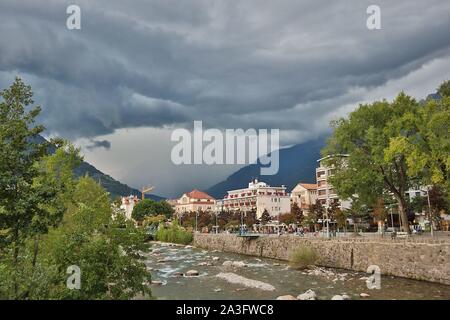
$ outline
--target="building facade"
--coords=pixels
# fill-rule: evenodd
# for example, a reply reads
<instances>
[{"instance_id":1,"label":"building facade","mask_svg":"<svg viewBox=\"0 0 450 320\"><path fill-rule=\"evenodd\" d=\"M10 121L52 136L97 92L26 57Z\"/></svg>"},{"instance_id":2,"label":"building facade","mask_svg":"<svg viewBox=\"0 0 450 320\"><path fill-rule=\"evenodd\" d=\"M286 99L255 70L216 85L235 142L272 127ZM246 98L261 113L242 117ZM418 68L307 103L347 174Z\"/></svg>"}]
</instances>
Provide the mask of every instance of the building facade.
<instances>
[{"instance_id":1,"label":"building facade","mask_svg":"<svg viewBox=\"0 0 450 320\"><path fill-rule=\"evenodd\" d=\"M317 191L317 199L321 204L327 208L333 203L338 202L341 209L346 209L351 207L351 202L347 200L339 199L339 198L335 190L328 180L334 173L335 169L326 165L325 162L330 156L317 160L319 165L316 169ZM335 155L341 157L348 157L348 155Z\"/></svg>"},{"instance_id":2,"label":"building facade","mask_svg":"<svg viewBox=\"0 0 450 320\"><path fill-rule=\"evenodd\" d=\"M175 208L175 212L177 215L181 215L185 213L203 211L203 212L210 211L214 211L216 207L215 200L213 197L206 193L196 189L195 189L190 192L183 194L177 201Z\"/></svg>"},{"instance_id":3,"label":"building facade","mask_svg":"<svg viewBox=\"0 0 450 320\"><path fill-rule=\"evenodd\" d=\"M295 203L303 210L308 211L310 205L315 204L317 199L317 184L303 183L298 183L291 192L291 203Z\"/></svg>"},{"instance_id":4,"label":"building facade","mask_svg":"<svg viewBox=\"0 0 450 320\"><path fill-rule=\"evenodd\" d=\"M122 204L121 202L120 209L122 209L125 213L125 215L128 220L132 220L132 212L135 205L140 201L138 197L135 195L131 195L126 197L121 197Z\"/></svg>"},{"instance_id":5,"label":"building facade","mask_svg":"<svg viewBox=\"0 0 450 320\"><path fill-rule=\"evenodd\" d=\"M228 191L223 200L223 210L228 211L239 210L243 212L249 212L253 210L256 211L257 218L260 218L266 209L270 215L276 217L281 214L290 213L290 199L285 186L277 187L272 187L263 182L259 182L255 180L249 183L248 188L234 190Z\"/></svg>"}]
</instances>

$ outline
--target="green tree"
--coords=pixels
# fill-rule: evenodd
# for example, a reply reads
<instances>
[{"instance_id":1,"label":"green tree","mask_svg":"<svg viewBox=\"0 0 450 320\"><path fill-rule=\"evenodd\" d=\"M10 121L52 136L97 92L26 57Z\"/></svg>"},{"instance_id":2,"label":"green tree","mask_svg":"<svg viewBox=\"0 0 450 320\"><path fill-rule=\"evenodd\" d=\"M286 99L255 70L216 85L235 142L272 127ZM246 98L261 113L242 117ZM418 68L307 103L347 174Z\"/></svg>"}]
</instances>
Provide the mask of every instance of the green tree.
<instances>
[{"instance_id":1,"label":"green tree","mask_svg":"<svg viewBox=\"0 0 450 320\"><path fill-rule=\"evenodd\" d=\"M150 291L147 284L149 276L139 252L147 249L144 242L145 236L142 230L136 228L133 222L126 220L124 214L117 214L112 218L113 212L108 193L90 177L82 177L77 184L72 201L60 227L55 229L44 239L45 255L42 259L41 263L48 266L53 266L56 270L50 285L52 289L48 294L48 298L66 299L129 299L138 296L150 296ZM81 272L81 290L69 290L66 286L66 268L72 265L80 266Z\"/></svg>"},{"instance_id":2,"label":"green tree","mask_svg":"<svg viewBox=\"0 0 450 320\"><path fill-rule=\"evenodd\" d=\"M304 217L302 209L300 208L296 202L294 202L291 206L291 212L294 216L295 218L295 222L299 224L301 223Z\"/></svg>"},{"instance_id":3,"label":"green tree","mask_svg":"<svg viewBox=\"0 0 450 320\"><path fill-rule=\"evenodd\" d=\"M245 224L250 228L258 222L258 220L256 215L256 211L257 210L253 209L252 210L246 213L245 216Z\"/></svg>"},{"instance_id":4,"label":"green tree","mask_svg":"<svg viewBox=\"0 0 450 320\"><path fill-rule=\"evenodd\" d=\"M264 225L270 222L272 219L268 211L266 210L268 209L264 209L264 210L260 219L262 224Z\"/></svg>"},{"instance_id":5,"label":"green tree","mask_svg":"<svg viewBox=\"0 0 450 320\"><path fill-rule=\"evenodd\" d=\"M311 228L312 226L316 232L317 230L317 225L318 219L319 219L323 218L325 211L325 209L322 204L318 201L316 201L316 203L310 205L309 208L308 215L306 215L303 221L302 225Z\"/></svg>"},{"instance_id":6,"label":"green tree","mask_svg":"<svg viewBox=\"0 0 450 320\"><path fill-rule=\"evenodd\" d=\"M279 217L280 223L283 223L288 225L296 222L296 219L294 214L292 213L284 213L286 214L281 214Z\"/></svg>"},{"instance_id":7,"label":"green tree","mask_svg":"<svg viewBox=\"0 0 450 320\"><path fill-rule=\"evenodd\" d=\"M168 218L172 217L174 211L172 207L168 202L164 201L157 202L153 200L149 199L144 199L134 206L132 214L132 218L137 221L141 222L148 216L164 215L167 219Z\"/></svg>"},{"instance_id":8,"label":"green tree","mask_svg":"<svg viewBox=\"0 0 450 320\"><path fill-rule=\"evenodd\" d=\"M157 214L162 215L163 215L167 218L171 218L173 216L174 212L174 210L172 206L166 201L160 201L155 204L156 206L156 210Z\"/></svg>"},{"instance_id":9,"label":"green tree","mask_svg":"<svg viewBox=\"0 0 450 320\"><path fill-rule=\"evenodd\" d=\"M440 85L437 91L438 93L441 97L450 96L450 80L446 80Z\"/></svg>"},{"instance_id":10,"label":"green tree","mask_svg":"<svg viewBox=\"0 0 450 320\"><path fill-rule=\"evenodd\" d=\"M350 114L347 119L342 118L333 123L334 132L322 154L325 155L332 155L328 160L328 165L336 167L336 171L330 182L335 188L339 196L344 199L349 199L352 195L357 194L360 201L368 205L373 204L378 197L385 191L392 193L398 204L399 212L404 231L410 233L407 214L408 204L405 193L410 186L413 178L408 173L408 166L407 155L404 148L397 148L399 140L410 139L418 134L417 121L420 105L413 99L401 92L392 103L385 101L378 101L371 104L360 105L358 109ZM339 154L347 154L347 157L335 156Z\"/></svg>"},{"instance_id":11,"label":"green tree","mask_svg":"<svg viewBox=\"0 0 450 320\"><path fill-rule=\"evenodd\" d=\"M37 240L39 235L47 232L49 227L56 224L62 215L64 208L58 204L59 197L58 189L65 185L66 171L60 170L57 176L53 170L57 167L55 158L45 164L41 165L50 148L50 144L37 142L39 134L44 130L43 126L35 124L35 119L42 109L38 106L33 106L31 87L24 84L18 76L10 87L0 92L2 100L0 104L0 254L3 249L10 254L5 261L11 265L11 271L12 297L21 299L28 290L22 290L19 285L22 267L19 265L22 252L28 239L33 237ZM34 261L37 254L37 241L36 243Z\"/></svg>"},{"instance_id":12,"label":"green tree","mask_svg":"<svg viewBox=\"0 0 450 320\"><path fill-rule=\"evenodd\" d=\"M133 210L131 215L133 219L140 222L144 220L147 216L154 216L158 215L157 206L157 205L155 201L150 199L144 199L134 206Z\"/></svg>"}]
</instances>

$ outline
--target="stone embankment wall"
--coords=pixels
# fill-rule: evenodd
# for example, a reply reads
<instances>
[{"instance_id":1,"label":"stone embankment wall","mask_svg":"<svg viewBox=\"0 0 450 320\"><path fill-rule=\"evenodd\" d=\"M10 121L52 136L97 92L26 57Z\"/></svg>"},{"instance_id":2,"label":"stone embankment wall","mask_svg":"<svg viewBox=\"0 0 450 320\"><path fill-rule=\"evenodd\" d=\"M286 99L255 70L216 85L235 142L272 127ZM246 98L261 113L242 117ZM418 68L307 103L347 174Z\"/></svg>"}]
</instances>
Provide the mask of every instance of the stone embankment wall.
<instances>
[{"instance_id":1,"label":"stone embankment wall","mask_svg":"<svg viewBox=\"0 0 450 320\"><path fill-rule=\"evenodd\" d=\"M369 265L376 265L380 267L382 274L442 283L450 285L450 240L416 239L395 240L385 239L365 239L353 238L337 239L303 238L291 235L273 236L263 236L251 239L229 234L196 234L194 238L194 245L201 248L283 260L289 260L290 253L300 246L304 245L313 247L320 257L317 265L327 267L339 268L366 272Z\"/></svg>"}]
</instances>

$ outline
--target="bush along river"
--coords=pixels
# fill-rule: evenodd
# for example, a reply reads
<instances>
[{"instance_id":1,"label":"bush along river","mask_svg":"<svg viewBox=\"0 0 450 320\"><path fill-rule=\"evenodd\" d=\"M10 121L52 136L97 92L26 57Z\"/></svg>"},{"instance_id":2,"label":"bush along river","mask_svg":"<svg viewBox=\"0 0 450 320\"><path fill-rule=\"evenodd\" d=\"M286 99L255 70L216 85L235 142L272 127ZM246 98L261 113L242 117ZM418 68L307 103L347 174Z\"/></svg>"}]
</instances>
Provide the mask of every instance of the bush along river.
<instances>
[{"instance_id":1,"label":"bush along river","mask_svg":"<svg viewBox=\"0 0 450 320\"><path fill-rule=\"evenodd\" d=\"M315 299L321 300L364 299L450 299L450 287L446 285L388 276L381 276L381 289L368 289L366 282L369 274L338 269L315 267L311 269L299 270L291 268L288 262L269 259L215 251L208 251L192 247L163 243L153 242L145 254L147 268L152 273L152 294L158 299L169 299L173 300L184 299L191 300L232 299L236 300L243 299L253 300L264 299L290 299L297 298L302 300Z\"/></svg>"}]
</instances>

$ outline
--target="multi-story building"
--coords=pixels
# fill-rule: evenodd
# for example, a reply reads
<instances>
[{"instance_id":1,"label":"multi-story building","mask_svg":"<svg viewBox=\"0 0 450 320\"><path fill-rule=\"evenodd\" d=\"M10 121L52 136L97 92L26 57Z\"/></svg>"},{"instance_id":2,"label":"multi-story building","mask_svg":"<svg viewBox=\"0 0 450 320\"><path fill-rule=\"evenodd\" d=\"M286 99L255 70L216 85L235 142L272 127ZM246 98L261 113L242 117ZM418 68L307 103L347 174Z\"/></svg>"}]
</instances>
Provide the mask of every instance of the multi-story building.
<instances>
[{"instance_id":1,"label":"multi-story building","mask_svg":"<svg viewBox=\"0 0 450 320\"><path fill-rule=\"evenodd\" d=\"M177 200L177 204L175 206L175 211L178 216L184 213L191 212L196 212L200 211L204 212L209 211L215 211L215 200L213 197L206 193L196 189L195 189L190 192L184 194Z\"/></svg>"},{"instance_id":2,"label":"multi-story building","mask_svg":"<svg viewBox=\"0 0 450 320\"><path fill-rule=\"evenodd\" d=\"M134 206L140 201L138 197L135 195L131 195L126 197L121 197L121 200L122 202L120 206L120 209L124 210L126 218L130 220L133 218L131 217Z\"/></svg>"},{"instance_id":3,"label":"multi-story building","mask_svg":"<svg viewBox=\"0 0 450 320\"><path fill-rule=\"evenodd\" d=\"M334 202L339 202L341 209L350 208L351 206L351 202L347 200L339 199L339 198L335 190L328 180L334 173L334 168L326 166L325 161L331 156L327 156L318 160L319 166L316 170L317 190L317 199L320 203L326 207L330 206ZM341 157L348 157L348 155L335 155Z\"/></svg>"},{"instance_id":4,"label":"multi-story building","mask_svg":"<svg viewBox=\"0 0 450 320\"><path fill-rule=\"evenodd\" d=\"M243 212L249 212L255 209L257 218L260 218L266 209L270 215L275 217L280 214L289 213L290 211L290 198L284 185L280 187L272 187L263 182L259 182L255 180L249 183L248 188L234 190L228 191L223 200L223 209L226 211L235 210L239 210Z\"/></svg>"},{"instance_id":5,"label":"multi-story building","mask_svg":"<svg viewBox=\"0 0 450 320\"><path fill-rule=\"evenodd\" d=\"M317 195L317 188L318 188L317 184L303 183L298 183L291 192L291 202L297 204L300 209L308 211L310 205L316 203Z\"/></svg>"}]
</instances>

